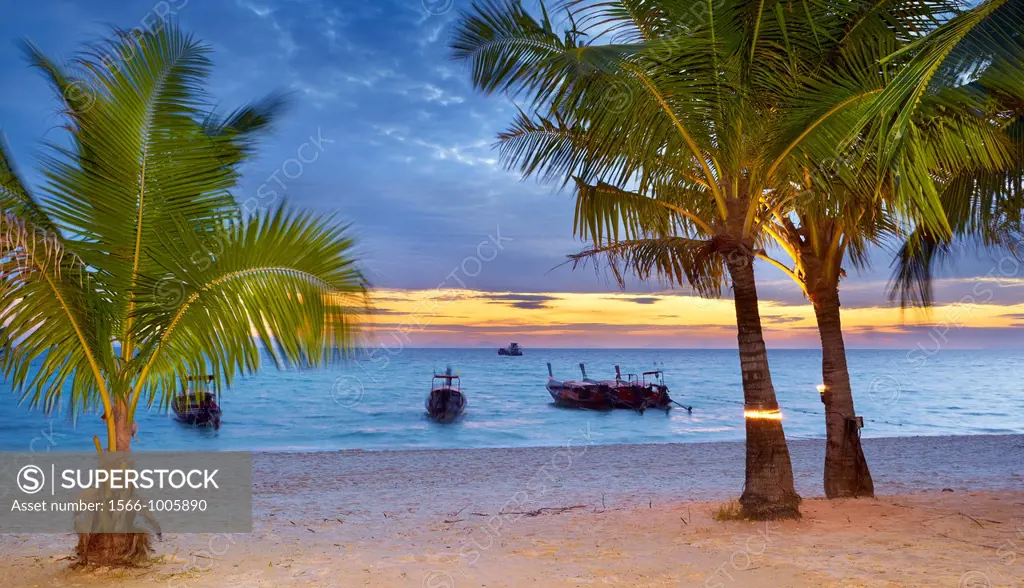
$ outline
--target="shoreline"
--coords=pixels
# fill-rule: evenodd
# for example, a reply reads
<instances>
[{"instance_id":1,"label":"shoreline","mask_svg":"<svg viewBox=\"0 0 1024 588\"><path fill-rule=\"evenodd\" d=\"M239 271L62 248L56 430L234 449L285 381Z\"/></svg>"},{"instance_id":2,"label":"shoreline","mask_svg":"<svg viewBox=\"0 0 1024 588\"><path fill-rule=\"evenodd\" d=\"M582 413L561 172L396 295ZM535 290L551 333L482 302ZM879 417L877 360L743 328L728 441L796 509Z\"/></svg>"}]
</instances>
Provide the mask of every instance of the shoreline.
<instances>
[{"instance_id":1,"label":"shoreline","mask_svg":"<svg viewBox=\"0 0 1024 588\"><path fill-rule=\"evenodd\" d=\"M254 449L250 451L254 456L284 454L301 454L306 455L329 454L360 454L364 453L383 454L402 452L414 453L435 452L505 450L532 450L557 449L565 445L497 445L480 447L411 447L392 449L381 448L313 449L302 448L294 449ZM970 433L953 435L945 434L928 435L924 434L901 436L862 437L863 443L912 439L942 439L1019 437L1024 439L1024 433L1012 432L998 432L996 433ZM744 440L732 440L730 441L717 441L667 442L657 441L641 443L591 443L590 446L611 447L687 446L745 444ZM794 437L787 434L787 444L814 442L825 442L826 436L808 436ZM231 448L223 451L239 451Z\"/></svg>"},{"instance_id":2,"label":"shoreline","mask_svg":"<svg viewBox=\"0 0 1024 588\"><path fill-rule=\"evenodd\" d=\"M560 447L309 453L260 453L253 456L254 510L271 506L264 498L288 496L288 502L272 505L288 516L304 516L303 501L342 505L353 514L374 518L397 508L412 515L428 517L466 507L469 511L497 512L507 500L527 494L531 508L580 504L634 506L673 501L716 501L738 499L744 484L745 443L721 442L695 444L586 445L587 435L596 436L596 432L581 429L567 436L568 444ZM927 490L985 491L1024 490L1024 435L864 439L863 446L878 494L902 494ZM824 440L797 440L789 443L796 487L801 496L808 498L823 496Z\"/></svg>"},{"instance_id":3,"label":"shoreline","mask_svg":"<svg viewBox=\"0 0 1024 588\"><path fill-rule=\"evenodd\" d=\"M717 507L740 496L743 480L744 444L731 442L643 445L585 445L587 431L578 431L567 447L452 450L349 451L253 454L253 533L164 535L150 565L135 570L75 569L69 563L75 539L72 535L0 535L0 577L17 578L12 587L214 588L236 586L469 588L584 587L608 585L657 588L902 587L1019 588L1024 567L1024 435L864 439L864 447L878 493L876 499L826 500L820 497L824 441L792 440L790 447L798 490L803 497L801 520L761 523L715 520Z\"/></svg>"}]
</instances>

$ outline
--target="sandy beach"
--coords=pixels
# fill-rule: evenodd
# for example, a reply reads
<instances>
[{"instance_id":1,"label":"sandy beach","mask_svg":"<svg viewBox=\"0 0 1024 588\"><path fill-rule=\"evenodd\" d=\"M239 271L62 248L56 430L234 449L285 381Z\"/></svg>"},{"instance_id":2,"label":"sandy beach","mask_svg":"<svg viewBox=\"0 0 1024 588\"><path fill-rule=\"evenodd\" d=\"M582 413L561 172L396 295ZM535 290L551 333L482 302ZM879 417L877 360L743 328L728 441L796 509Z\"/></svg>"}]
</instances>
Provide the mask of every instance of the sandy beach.
<instances>
[{"instance_id":1,"label":"sandy beach","mask_svg":"<svg viewBox=\"0 0 1024 588\"><path fill-rule=\"evenodd\" d=\"M866 440L865 447L875 478L879 499L830 501L820 498L822 440L791 441L797 484L805 499L801 521L758 523L714 520L721 503L738 496L742 483L742 445L731 443L673 445L595 446L582 429L562 448L257 454L254 467L254 532L250 535L167 535L157 542L153 564L133 571L71 569L72 536L0 536L0 576L11 586L205 587L210 586L416 586L425 588L550 586L751 587L800 586L885 587L899 586L1024 587L1024 436L923 437Z\"/></svg>"}]
</instances>

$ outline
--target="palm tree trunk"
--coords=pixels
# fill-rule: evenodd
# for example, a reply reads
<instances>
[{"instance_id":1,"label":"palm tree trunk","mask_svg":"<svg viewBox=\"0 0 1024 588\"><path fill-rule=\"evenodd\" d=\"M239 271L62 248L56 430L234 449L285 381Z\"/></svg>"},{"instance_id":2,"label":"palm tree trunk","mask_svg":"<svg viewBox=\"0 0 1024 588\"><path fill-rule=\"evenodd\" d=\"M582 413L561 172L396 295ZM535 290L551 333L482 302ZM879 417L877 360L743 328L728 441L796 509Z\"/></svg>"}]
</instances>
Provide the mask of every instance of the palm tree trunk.
<instances>
[{"instance_id":1,"label":"palm tree trunk","mask_svg":"<svg viewBox=\"0 0 1024 588\"><path fill-rule=\"evenodd\" d=\"M860 497L869 497L874 495L873 483L861 445L859 429L852 422L855 412L841 324L838 287L824 287L813 293L811 297L816 316L822 347L822 366L826 420L826 452L824 470L824 486L827 498Z\"/></svg>"},{"instance_id":2,"label":"palm tree trunk","mask_svg":"<svg viewBox=\"0 0 1024 588\"><path fill-rule=\"evenodd\" d=\"M152 552L152 542L150 534L142 528L136 533L79 533L76 553L78 565L113 566L135 566L144 563ZM113 415L116 438L116 447L118 452L126 452L130 450L133 433L129 417L129 403L119 399L114 406ZM135 518L135 513L100 513L96 515L122 519L122 527L137 527L132 522ZM133 491L127 494L122 490L116 490L117 498L135 498Z\"/></svg>"},{"instance_id":3,"label":"palm tree trunk","mask_svg":"<svg viewBox=\"0 0 1024 588\"><path fill-rule=\"evenodd\" d=\"M122 452L130 451L132 436L131 426L129 423L129 405L127 401L123 400L118 400L115 405L114 410L114 416L116 439L116 445L117 451Z\"/></svg>"},{"instance_id":4,"label":"palm tree trunk","mask_svg":"<svg viewBox=\"0 0 1024 588\"><path fill-rule=\"evenodd\" d=\"M752 257L745 253L737 251L728 253L727 266L733 283L745 408L746 444L746 467L745 488L740 500L744 515L754 519L796 518L800 516L798 508L800 499L795 490L792 466L770 373L759 313Z\"/></svg>"}]
</instances>

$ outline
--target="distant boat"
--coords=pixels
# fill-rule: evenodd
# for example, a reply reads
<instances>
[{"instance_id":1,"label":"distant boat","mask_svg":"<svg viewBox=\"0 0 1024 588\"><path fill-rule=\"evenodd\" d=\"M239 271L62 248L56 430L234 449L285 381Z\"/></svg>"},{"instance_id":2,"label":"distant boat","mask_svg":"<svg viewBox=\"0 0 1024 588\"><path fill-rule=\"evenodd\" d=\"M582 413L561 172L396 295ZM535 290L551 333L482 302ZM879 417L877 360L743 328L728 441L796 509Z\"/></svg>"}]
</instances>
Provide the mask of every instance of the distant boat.
<instances>
[{"instance_id":1,"label":"distant boat","mask_svg":"<svg viewBox=\"0 0 1024 588\"><path fill-rule=\"evenodd\" d=\"M217 393L212 390L210 385L214 379L213 375L201 377L188 377L186 382L195 382L195 385L188 386L170 402L177 421L190 425L201 426L211 426L218 430L221 422L222 410L217 401Z\"/></svg>"},{"instance_id":2,"label":"distant boat","mask_svg":"<svg viewBox=\"0 0 1024 588\"><path fill-rule=\"evenodd\" d=\"M608 387L596 382L583 380L579 381L561 381L554 379L551 364L547 363L549 377L546 387L554 402L560 406L578 408L586 408L596 410L609 410L614 408L613 398Z\"/></svg>"},{"instance_id":3,"label":"distant boat","mask_svg":"<svg viewBox=\"0 0 1024 588\"><path fill-rule=\"evenodd\" d=\"M445 423L452 422L464 412L467 402L465 395L461 391L460 376L452 374L451 367L448 367L444 375L434 375L432 379L432 387L426 403L426 410L429 417L439 422Z\"/></svg>"},{"instance_id":4,"label":"distant boat","mask_svg":"<svg viewBox=\"0 0 1024 588\"><path fill-rule=\"evenodd\" d=\"M512 342L508 347L504 348L499 348L497 352L498 355L509 356L523 356L522 351L517 342Z\"/></svg>"}]
</instances>

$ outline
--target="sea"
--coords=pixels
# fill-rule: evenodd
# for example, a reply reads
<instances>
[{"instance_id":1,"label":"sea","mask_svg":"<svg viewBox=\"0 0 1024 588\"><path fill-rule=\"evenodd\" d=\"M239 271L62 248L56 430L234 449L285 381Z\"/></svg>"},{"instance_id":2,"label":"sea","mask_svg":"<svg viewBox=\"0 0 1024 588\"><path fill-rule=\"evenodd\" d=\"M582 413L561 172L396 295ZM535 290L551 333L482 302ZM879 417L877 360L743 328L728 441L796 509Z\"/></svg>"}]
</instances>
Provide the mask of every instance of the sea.
<instances>
[{"instance_id":1,"label":"sea","mask_svg":"<svg viewBox=\"0 0 1024 588\"><path fill-rule=\"evenodd\" d=\"M319 369L278 369L269 363L258 373L237 379L221 396L224 417L219 430L182 425L158 405L139 409L136 451L190 450L282 452L559 446L579 439L583 430L592 444L660 444L742 440L744 436L739 358L736 350L650 349L525 349L523 357L498 356L495 349L416 349L358 355L346 363ZM857 412L865 419L864 437L893 437L1024 433L1024 350L953 350L916 348L911 350L847 350ZM579 379L581 362L592 379L613 379L616 364L624 374L661 369L673 398L691 409L603 412L555 407L545 388L549 362L557 379ZM105 440L105 426L95 412L72 415L65 405L50 414L28 407L6 381L0 383L0 451L91 451L94 434ZM788 439L824 438L824 414L817 386L822 382L820 350L772 350L768 357ZM469 404L463 417L453 424L437 424L425 418L424 403L434 375L450 367L459 375Z\"/></svg>"}]
</instances>

